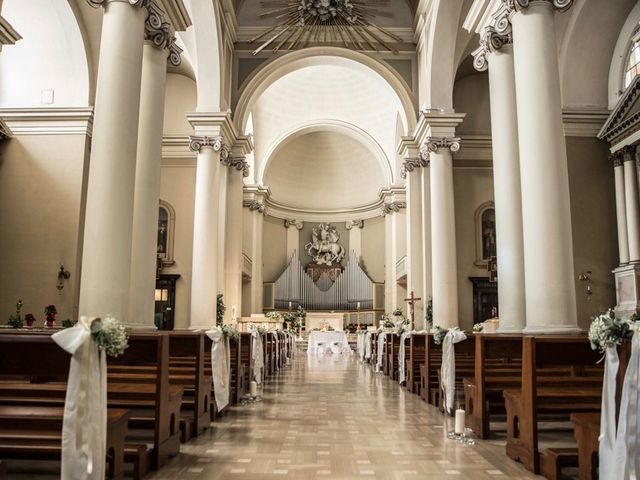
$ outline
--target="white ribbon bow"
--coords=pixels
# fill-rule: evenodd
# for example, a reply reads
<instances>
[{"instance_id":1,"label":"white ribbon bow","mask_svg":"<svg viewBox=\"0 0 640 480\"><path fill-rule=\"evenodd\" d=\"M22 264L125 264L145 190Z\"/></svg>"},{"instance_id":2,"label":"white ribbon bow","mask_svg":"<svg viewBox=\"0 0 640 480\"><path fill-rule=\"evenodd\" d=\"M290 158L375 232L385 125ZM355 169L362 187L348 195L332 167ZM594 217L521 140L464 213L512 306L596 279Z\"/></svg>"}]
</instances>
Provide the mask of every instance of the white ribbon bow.
<instances>
[{"instance_id":1,"label":"white ribbon bow","mask_svg":"<svg viewBox=\"0 0 640 480\"><path fill-rule=\"evenodd\" d=\"M94 319L82 316L74 327L64 329L52 335L52 340L71 355L64 411L62 435L61 478L71 480L101 480L105 479L106 457L107 403L106 382L106 360L104 352L100 351L92 337L90 329Z\"/></svg>"},{"instance_id":2,"label":"white ribbon bow","mask_svg":"<svg viewBox=\"0 0 640 480\"><path fill-rule=\"evenodd\" d=\"M441 383L445 398L445 409L447 413L451 413L454 407L455 389L455 351L454 344L461 342L467 338L464 332L460 331L458 327L449 329L443 341L442 352Z\"/></svg>"},{"instance_id":3,"label":"white ribbon bow","mask_svg":"<svg viewBox=\"0 0 640 480\"><path fill-rule=\"evenodd\" d=\"M254 362L253 376L257 384L261 384L262 380L262 376L264 365L264 354L262 337L255 329L252 333L253 340L252 351L252 358Z\"/></svg>"},{"instance_id":4,"label":"white ribbon bow","mask_svg":"<svg viewBox=\"0 0 640 480\"><path fill-rule=\"evenodd\" d=\"M376 363L376 372L380 372L381 368L382 368L383 358L383 349L385 340L386 332L381 332L378 336L377 362Z\"/></svg>"},{"instance_id":5,"label":"white ribbon bow","mask_svg":"<svg viewBox=\"0 0 640 480\"><path fill-rule=\"evenodd\" d=\"M371 350L372 344L371 340L372 334L370 331L367 331L365 335L365 341L364 339L365 344L364 348L365 348L364 358L368 360L369 359L371 358Z\"/></svg>"},{"instance_id":6,"label":"white ribbon bow","mask_svg":"<svg viewBox=\"0 0 640 480\"><path fill-rule=\"evenodd\" d=\"M400 340L398 356L399 384L407 380L405 359L406 355L405 341L407 337L411 336L411 332L403 332L400 337Z\"/></svg>"},{"instance_id":7,"label":"white ribbon bow","mask_svg":"<svg viewBox=\"0 0 640 480\"><path fill-rule=\"evenodd\" d=\"M222 411L229 403L230 357L229 338L225 337L221 329L215 328L204 333L212 340L211 351L212 380L214 388L214 392L215 400L218 411Z\"/></svg>"}]
</instances>

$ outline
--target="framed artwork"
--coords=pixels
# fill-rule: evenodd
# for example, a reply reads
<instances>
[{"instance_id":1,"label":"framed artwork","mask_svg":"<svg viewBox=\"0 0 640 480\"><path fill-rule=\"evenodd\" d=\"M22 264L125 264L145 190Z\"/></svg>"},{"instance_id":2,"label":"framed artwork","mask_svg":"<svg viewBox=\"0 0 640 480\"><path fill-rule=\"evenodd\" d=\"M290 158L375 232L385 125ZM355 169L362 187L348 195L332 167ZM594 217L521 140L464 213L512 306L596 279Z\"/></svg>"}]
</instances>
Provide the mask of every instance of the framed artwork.
<instances>
[{"instance_id":1,"label":"framed artwork","mask_svg":"<svg viewBox=\"0 0 640 480\"><path fill-rule=\"evenodd\" d=\"M158 221L157 242L157 254L163 266L169 266L174 264L174 245L175 223L175 212L172 206L163 200L160 200Z\"/></svg>"},{"instance_id":2,"label":"framed artwork","mask_svg":"<svg viewBox=\"0 0 640 480\"><path fill-rule=\"evenodd\" d=\"M483 204L477 209L475 214L476 236L476 258L475 265L481 267L487 267L490 258L497 255L496 233L495 210L494 202L490 201Z\"/></svg>"}]
</instances>

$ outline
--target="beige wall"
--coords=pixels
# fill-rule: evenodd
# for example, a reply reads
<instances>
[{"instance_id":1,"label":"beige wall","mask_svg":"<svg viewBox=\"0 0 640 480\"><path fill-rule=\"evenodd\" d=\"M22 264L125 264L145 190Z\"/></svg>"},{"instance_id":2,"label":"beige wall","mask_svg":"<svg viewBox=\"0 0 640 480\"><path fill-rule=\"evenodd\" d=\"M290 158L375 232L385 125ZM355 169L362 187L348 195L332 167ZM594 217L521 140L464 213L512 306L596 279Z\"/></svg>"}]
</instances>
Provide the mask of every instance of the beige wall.
<instances>
[{"instance_id":1,"label":"beige wall","mask_svg":"<svg viewBox=\"0 0 640 480\"><path fill-rule=\"evenodd\" d=\"M465 117L464 121L456 131L458 135L491 135L490 104L489 95L488 74L475 73L461 78L455 84L453 96L454 108L456 112L465 112Z\"/></svg>"},{"instance_id":2,"label":"beige wall","mask_svg":"<svg viewBox=\"0 0 640 480\"><path fill-rule=\"evenodd\" d=\"M193 80L183 75L182 74L167 74L165 97L164 134L167 135L179 135L177 134L189 135L193 133L193 129L188 122L185 115L187 113L195 112L197 100L196 95L196 85Z\"/></svg>"},{"instance_id":3,"label":"beige wall","mask_svg":"<svg viewBox=\"0 0 640 480\"><path fill-rule=\"evenodd\" d=\"M0 323L5 324L9 315L15 313L15 303L20 298L25 303L21 314L33 313L41 326L44 318L43 310L46 305L55 304L58 311L58 321L75 317L77 313L78 283L80 276L81 244L81 218L84 201L82 187L88 161L87 137L83 135L35 135L31 136L18 136L3 142L0 148L0 286ZM59 292L56 287L58 270L62 263L71 274L71 279L64 281L65 288Z\"/></svg>"},{"instance_id":4,"label":"beige wall","mask_svg":"<svg viewBox=\"0 0 640 480\"><path fill-rule=\"evenodd\" d=\"M384 282L385 278L385 226L384 217L379 217L365 220L362 232L362 256L361 261L364 269L374 282Z\"/></svg>"},{"instance_id":5,"label":"beige wall","mask_svg":"<svg viewBox=\"0 0 640 480\"><path fill-rule=\"evenodd\" d=\"M184 159L164 159L161 175L161 187L160 198L171 205L175 211L176 217L174 251L175 264L164 269L162 273L175 274L180 274L181 276L176 285L175 328L185 328L189 327L191 280L194 208L195 196L195 181L196 169L194 160Z\"/></svg>"},{"instance_id":6,"label":"beige wall","mask_svg":"<svg viewBox=\"0 0 640 480\"><path fill-rule=\"evenodd\" d=\"M455 213L458 277L458 283L460 327L466 329L471 329L473 325L473 287L468 277L478 276L489 277L486 269L475 266L476 255L475 244L476 240L475 219L475 212L482 204L493 200L493 177L492 170L487 168L454 168Z\"/></svg>"},{"instance_id":7,"label":"beige wall","mask_svg":"<svg viewBox=\"0 0 640 480\"><path fill-rule=\"evenodd\" d=\"M288 261L286 253L286 230L284 226L283 220L265 215L263 229L263 282L275 282L286 267Z\"/></svg>"},{"instance_id":8,"label":"beige wall","mask_svg":"<svg viewBox=\"0 0 640 480\"><path fill-rule=\"evenodd\" d=\"M566 137L568 159L571 203L577 307L579 324L582 328L587 329L593 316L605 311L609 308L615 306L615 290L612 271L618 264L617 237L613 167L608 160L608 150L604 143L592 138ZM586 284L577 280L579 273L591 270L593 295L588 300L585 294Z\"/></svg>"}]
</instances>

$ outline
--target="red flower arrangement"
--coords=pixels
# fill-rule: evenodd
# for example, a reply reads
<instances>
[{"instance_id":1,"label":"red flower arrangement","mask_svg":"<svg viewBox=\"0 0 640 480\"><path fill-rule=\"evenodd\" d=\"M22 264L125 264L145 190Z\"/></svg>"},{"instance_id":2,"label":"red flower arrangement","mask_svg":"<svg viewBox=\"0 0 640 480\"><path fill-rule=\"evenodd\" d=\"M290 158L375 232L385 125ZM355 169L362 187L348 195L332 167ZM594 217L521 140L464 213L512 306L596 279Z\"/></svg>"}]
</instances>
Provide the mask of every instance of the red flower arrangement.
<instances>
[{"instance_id":1,"label":"red flower arrangement","mask_svg":"<svg viewBox=\"0 0 640 480\"><path fill-rule=\"evenodd\" d=\"M45 326L48 327L54 327L55 325L56 316L57 312L55 305L51 304L52 305L47 305L44 310L45 316Z\"/></svg>"},{"instance_id":2,"label":"red flower arrangement","mask_svg":"<svg viewBox=\"0 0 640 480\"><path fill-rule=\"evenodd\" d=\"M36 319L33 314L29 313L25 315L25 322L27 326L28 327L32 327L36 321Z\"/></svg>"}]
</instances>

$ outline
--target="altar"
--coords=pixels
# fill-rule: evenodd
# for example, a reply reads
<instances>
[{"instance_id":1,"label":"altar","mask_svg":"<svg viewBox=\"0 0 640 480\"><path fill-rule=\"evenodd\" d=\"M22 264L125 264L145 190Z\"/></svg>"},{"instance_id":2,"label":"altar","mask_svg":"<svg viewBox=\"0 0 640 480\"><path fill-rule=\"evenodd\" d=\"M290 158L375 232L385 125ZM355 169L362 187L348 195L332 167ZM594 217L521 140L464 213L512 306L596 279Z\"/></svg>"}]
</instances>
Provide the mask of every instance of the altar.
<instances>
[{"instance_id":1,"label":"altar","mask_svg":"<svg viewBox=\"0 0 640 480\"><path fill-rule=\"evenodd\" d=\"M330 313L312 312L308 312L306 316L306 321L305 328L308 333L315 329L320 330L325 326L329 326L338 331L344 331L344 314L340 313Z\"/></svg>"},{"instance_id":2,"label":"altar","mask_svg":"<svg viewBox=\"0 0 640 480\"><path fill-rule=\"evenodd\" d=\"M310 353L325 353L329 352L336 353L350 353L351 351L346 334L342 331L329 331L325 332L319 331L312 331L309 336L307 352Z\"/></svg>"}]
</instances>

